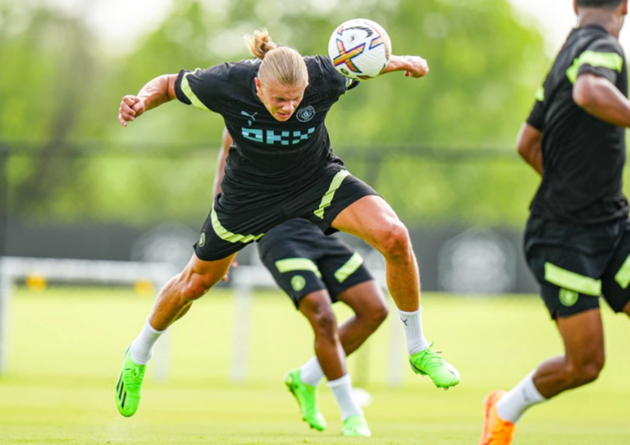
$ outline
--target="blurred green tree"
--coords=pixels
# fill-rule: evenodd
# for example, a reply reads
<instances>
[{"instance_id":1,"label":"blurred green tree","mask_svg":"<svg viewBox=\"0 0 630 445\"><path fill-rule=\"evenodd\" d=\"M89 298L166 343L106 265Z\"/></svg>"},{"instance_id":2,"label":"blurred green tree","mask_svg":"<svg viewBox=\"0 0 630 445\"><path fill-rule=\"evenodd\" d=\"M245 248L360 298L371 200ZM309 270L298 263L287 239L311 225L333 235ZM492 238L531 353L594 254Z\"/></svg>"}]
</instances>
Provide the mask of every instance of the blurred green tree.
<instances>
[{"instance_id":1,"label":"blurred green tree","mask_svg":"<svg viewBox=\"0 0 630 445\"><path fill-rule=\"evenodd\" d=\"M13 204L22 218L45 214L54 219L91 219L143 223L170 218L199 223L200 215L208 209L214 165L212 148L218 146L223 123L220 116L177 104L166 104L123 129L115 118L122 95L135 93L149 80L161 74L250 57L241 36L265 26L277 42L291 45L304 54L325 54L330 33L340 22L360 16L380 22L389 32L395 54L418 54L428 59L432 71L426 79L410 80L397 73L366 82L341 99L331 112L327 123L333 144L355 174L368 177L410 225L456 221L480 224L521 224L537 179L525 166L504 169L500 163L468 165L429 161L413 157L413 147L440 147L512 149L514 137L533 102L533 94L549 62L544 53L542 37L516 21L507 0L478 0L471 2L452 0L303 0L180 0L164 22L154 31L143 37L133 52L119 57L108 55L80 23L40 9L21 18L22 26L0 27L0 58L10 70L0 70L0 131L3 138L38 138L51 150L67 139L94 139L110 141L112 147L170 142L189 146L185 157L87 158L67 172L56 169L66 187L40 184L38 194L31 190L42 176L42 166L55 163L13 157L11 179L20 194ZM377 157L383 164L376 170L365 167L368 157ZM407 154L394 161L390 159L398 146ZM62 27L48 39L44 30ZM9 21L4 10L3 24ZM191 142L199 148L190 151Z\"/></svg>"}]
</instances>

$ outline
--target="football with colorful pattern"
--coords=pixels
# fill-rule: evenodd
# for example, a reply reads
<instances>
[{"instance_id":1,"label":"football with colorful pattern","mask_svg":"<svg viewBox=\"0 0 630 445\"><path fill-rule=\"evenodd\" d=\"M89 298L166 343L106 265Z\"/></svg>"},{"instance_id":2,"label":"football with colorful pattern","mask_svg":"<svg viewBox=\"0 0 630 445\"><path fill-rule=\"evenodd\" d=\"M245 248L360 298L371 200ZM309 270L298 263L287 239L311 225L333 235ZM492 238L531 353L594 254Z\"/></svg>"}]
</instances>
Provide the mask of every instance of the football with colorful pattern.
<instances>
[{"instance_id":1,"label":"football with colorful pattern","mask_svg":"<svg viewBox=\"0 0 630 445\"><path fill-rule=\"evenodd\" d=\"M328 49L330 57L336 69L343 75L352 79L363 80L376 77L387 67L391 53L391 42L384 28L375 22L365 19L355 19L345 22L335 29L330 39Z\"/></svg>"}]
</instances>

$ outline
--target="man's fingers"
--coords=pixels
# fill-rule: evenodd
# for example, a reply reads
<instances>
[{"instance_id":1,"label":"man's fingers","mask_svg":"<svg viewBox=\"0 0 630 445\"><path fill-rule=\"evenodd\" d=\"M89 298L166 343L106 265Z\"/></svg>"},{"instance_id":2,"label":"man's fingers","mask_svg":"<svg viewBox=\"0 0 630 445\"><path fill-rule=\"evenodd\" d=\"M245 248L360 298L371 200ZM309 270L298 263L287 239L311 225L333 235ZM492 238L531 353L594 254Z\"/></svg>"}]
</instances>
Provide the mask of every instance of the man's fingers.
<instances>
[{"instance_id":1,"label":"man's fingers","mask_svg":"<svg viewBox=\"0 0 630 445\"><path fill-rule=\"evenodd\" d=\"M134 116L136 113L133 108L134 107L129 105L123 101L120 106L120 111L125 114Z\"/></svg>"},{"instance_id":2,"label":"man's fingers","mask_svg":"<svg viewBox=\"0 0 630 445\"><path fill-rule=\"evenodd\" d=\"M121 113L119 113L118 118L119 122L125 127L127 126L127 122L125 120L122 116Z\"/></svg>"},{"instance_id":3,"label":"man's fingers","mask_svg":"<svg viewBox=\"0 0 630 445\"><path fill-rule=\"evenodd\" d=\"M124 96L122 101L131 107L139 101L139 98L135 96Z\"/></svg>"}]
</instances>

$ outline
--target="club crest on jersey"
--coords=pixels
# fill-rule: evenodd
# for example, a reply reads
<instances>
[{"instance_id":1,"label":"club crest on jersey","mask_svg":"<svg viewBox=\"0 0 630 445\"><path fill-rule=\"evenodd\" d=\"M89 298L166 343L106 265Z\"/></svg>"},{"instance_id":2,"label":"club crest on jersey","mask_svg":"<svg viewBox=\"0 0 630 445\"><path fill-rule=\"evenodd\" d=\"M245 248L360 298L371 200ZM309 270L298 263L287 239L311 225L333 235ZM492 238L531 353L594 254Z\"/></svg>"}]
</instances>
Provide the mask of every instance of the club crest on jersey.
<instances>
[{"instance_id":1,"label":"club crest on jersey","mask_svg":"<svg viewBox=\"0 0 630 445\"><path fill-rule=\"evenodd\" d=\"M307 122L311 120L314 116L316 112L313 106L310 105L306 107L299 109L296 114L296 118L301 122Z\"/></svg>"}]
</instances>

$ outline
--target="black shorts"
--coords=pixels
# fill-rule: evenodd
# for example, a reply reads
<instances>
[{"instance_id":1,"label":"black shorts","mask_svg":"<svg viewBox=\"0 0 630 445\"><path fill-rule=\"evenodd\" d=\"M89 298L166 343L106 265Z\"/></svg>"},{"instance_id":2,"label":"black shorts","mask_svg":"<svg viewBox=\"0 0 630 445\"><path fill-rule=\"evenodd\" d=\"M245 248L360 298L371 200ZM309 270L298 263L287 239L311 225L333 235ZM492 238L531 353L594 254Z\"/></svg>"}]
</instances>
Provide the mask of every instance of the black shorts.
<instances>
[{"instance_id":1,"label":"black shorts","mask_svg":"<svg viewBox=\"0 0 630 445\"><path fill-rule=\"evenodd\" d=\"M552 318L565 317L599 307L599 297L603 296L614 312L622 312L630 300L630 223L626 218L608 223L595 225L572 225L530 217L525 231L525 252L529 266L541 287L541 296L550 312Z\"/></svg>"},{"instance_id":2,"label":"black shorts","mask_svg":"<svg viewBox=\"0 0 630 445\"><path fill-rule=\"evenodd\" d=\"M364 196L378 195L371 187L353 176L338 163L330 163L311 179L295 186L273 191L257 190L242 191L224 188L224 193L217 195L210 213L203 227L199 242L194 247L197 257L205 261L219 260L239 251L247 244L260 239L263 235L276 226L290 219L301 217L314 223L322 232L329 234L337 231L330 227L335 217L344 209Z\"/></svg>"},{"instance_id":3,"label":"black shorts","mask_svg":"<svg viewBox=\"0 0 630 445\"><path fill-rule=\"evenodd\" d=\"M258 248L260 259L273 276L276 282L290 297L297 308L300 300L305 296L316 291L327 289L333 302L337 302L337 296L347 289L363 282L374 280L363 264L362 257L337 238L324 235L316 225L304 219L298 218L286 222L274 228L258 241Z\"/></svg>"}]
</instances>

